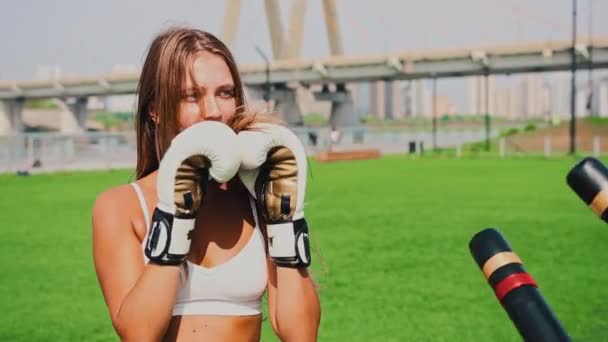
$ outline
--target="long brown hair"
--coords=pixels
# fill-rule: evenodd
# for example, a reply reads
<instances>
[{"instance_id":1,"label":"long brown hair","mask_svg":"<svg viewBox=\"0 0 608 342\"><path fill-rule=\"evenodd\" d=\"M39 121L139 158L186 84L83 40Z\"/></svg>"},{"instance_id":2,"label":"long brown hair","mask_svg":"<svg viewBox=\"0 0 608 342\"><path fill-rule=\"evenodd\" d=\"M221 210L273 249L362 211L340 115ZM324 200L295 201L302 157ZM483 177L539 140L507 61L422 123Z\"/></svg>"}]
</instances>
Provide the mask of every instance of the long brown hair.
<instances>
[{"instance_id":1,"label":"long brown hair","mask_svg":"<svg viewBox=\"0 0 608 342\"><path fill-rule=\"evenodd\" d=\"M226 45L213 35L207 32L187 27L171 27L158 35L151 43L140 75L138 87L138 102L136 114L137 153L136 180L144 177L157 169L160 161L171 141L177 132L179 105L181 98L181 87L197 53L204 51L221 56L228 66L234 83L235 91L236 112L228 124L237 132L246 129L258 121L281 123L278 119L270 114L246 113L246 106L242 81L237 68L235 60ZM156 120L152 117L151 112L155 114Z\"/></svg>"}]
</instances>

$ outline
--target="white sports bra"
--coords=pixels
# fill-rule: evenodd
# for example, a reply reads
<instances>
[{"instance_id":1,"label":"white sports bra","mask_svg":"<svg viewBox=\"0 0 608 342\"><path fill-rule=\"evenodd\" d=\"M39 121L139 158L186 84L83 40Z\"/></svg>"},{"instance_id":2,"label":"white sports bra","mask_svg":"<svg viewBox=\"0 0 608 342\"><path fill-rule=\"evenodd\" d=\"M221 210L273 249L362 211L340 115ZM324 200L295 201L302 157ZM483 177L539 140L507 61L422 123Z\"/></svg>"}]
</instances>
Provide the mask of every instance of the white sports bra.
<instances>
[{"instance_id":1,"label":"white sports bra","mask_svg":"<svg viewBox=\"0 0 608 342\"><path fill-rule=\"evenodd\" d=\"M264 241L258 222L255 204L251 198L251 206L256 225L253 233L248 242L238 254L222 264L211 268L207 268L187 261L187 275L183 271L180 277L180 287L177 299L173 309L173 316L186 315L255 315L261 313L261 299L267 287L267 268ZM151 223L147 205L140 187L135 183L131 183L138 196L147 226ZM142 242L143 251L148 232ZM148 261L144 254L144 260Z\"/></svg>"}]
</instances>

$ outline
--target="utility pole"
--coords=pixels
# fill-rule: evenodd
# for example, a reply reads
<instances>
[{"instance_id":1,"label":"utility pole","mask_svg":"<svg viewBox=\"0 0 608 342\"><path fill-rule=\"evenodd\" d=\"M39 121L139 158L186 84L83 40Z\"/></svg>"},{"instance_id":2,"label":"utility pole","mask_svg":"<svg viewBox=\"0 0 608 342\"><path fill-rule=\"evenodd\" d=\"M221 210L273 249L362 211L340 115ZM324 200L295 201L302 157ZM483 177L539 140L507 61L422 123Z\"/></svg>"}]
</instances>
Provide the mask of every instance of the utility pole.
<instances>
[{"instance_id":1,"label":"utility pole","mask_svg":"<svg viewBox=\"0 0 608 342\"><path fill-rule=\"evenodd\" d=\"M489 91L489 75L488 71L486 71L484 76L485 84L485 120L486 142L486 151L490 151L490 119L489 100L490 96Z\"/></svg>"},{"instance_id":2,"label":"utility pole","mask_svg":"<svg viewBox=\"0 0 608 342\"><path fill-rule=\"evenodd\" d=\"M438 116L437 109L437 96L436 92L437 84L437 80L435 76L433 74L432 81L432 96L433 100L432 105L433 110L432 127L433 151L434 150L435 151L437 147L437 114Z\"/></svg>"},{"instance_id":3,"label":"utility pole","mask_svg":"<svg viewBox=\"0 0 608 342\"><path fill-rule=\"evenodd\" d=\"M571 106L570 135L570 154L574 155L576 153L575 134L576 125L575 121L576 117L576 20L577 4L577 0L573 0L572 17L572 36L571 59Z\"/></svg>"},{"instance_id":4,"label":"utility pole","mask_svg":"<svg viewBox=\"0 0 608 342\"><path fill-rule=\"evenodd\" d=\"M593 37L593 23L592 8L593 0L588 0L589 6L588 32L589 36L588 40L589 48L589 58L588 79L588 83L589 93L588 97L587 108L589 116L592 116L593 105L592 101L593 97L593 72L592 63L593 43L592 45Z\"/></svg>"}]
</instances>

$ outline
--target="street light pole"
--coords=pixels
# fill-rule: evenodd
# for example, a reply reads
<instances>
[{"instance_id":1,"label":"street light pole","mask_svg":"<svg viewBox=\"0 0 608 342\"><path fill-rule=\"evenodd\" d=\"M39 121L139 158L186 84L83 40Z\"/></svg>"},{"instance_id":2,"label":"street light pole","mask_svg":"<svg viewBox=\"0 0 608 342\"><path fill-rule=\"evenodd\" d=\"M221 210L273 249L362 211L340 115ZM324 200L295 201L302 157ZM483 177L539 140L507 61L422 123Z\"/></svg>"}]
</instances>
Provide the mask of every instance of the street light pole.
<instances>
[{"instance_id":1,"label":"street light pole","mask_svg":"<svg viewBox=\"0 0 608 342\"><path fill-rule=\"evenodd\" d=\"M433 97L432 108L433 113L432 122L432 130L433 148L434 152L437 148L437 115L438 117L437 108L437 96L436 92L437 88L437 80L435 76L436 75L433 75L432 80L432 99Z\"/></svg>"},{"instance_id":2,"label":"street light pole","mask_svg":"<svg viewBox=\"0 0 608 342\"><path fill-rule=\"evenodd\" d=\"M489 76L487 70L484 76L485 84L485 120L486 142L486 151L490 151L490 129L491 131L490 123L490 119L489 100L490 96L489 91Z\"/></svg>"},{"instance_id":3,"label":"street light pole","mask_svg":"<svg viewBox=\"0 0 608 342\"><path fill-rule=\"evenodd\" d=\"M576 48L575 50L576 42L576 20L577 0L573 0L572 19L572 36L571 59L571 104L570 137L570 154L574 155L576 151L575 138L575 133L576 105Z\"/></svg>"},{"instance_id":4,"label":"street light pole","mask_svg":"<svg viewBox=\"0 0 608 342\"><path fill-rule=\"evenodd\" d=\"M271 94L270 75L270 61L268 58L261 49L257 46L255 48L258 53L265 62L265 71L266 75L265 86L264 100L266 101L267 109L267 111L270 111L270 98Z\"/></svg>"},{"instance_id":5,"label":"street light pole","mask_svg":"<svg viewBox=\"0 0 608 342\"><path fill-rule=\"evenodd\" d=\"M588 32L589 38L588 37L589 51L589 60L588 79L589 85L588 83L589 91L587 107L589 116L592 116L593 104L592 99L593 101L593 70L592 66L593 54L593 43L592 45L593 37L593 23L592 8L593 0L588 0L589 4Z\"/></svg>"}]
</instances>

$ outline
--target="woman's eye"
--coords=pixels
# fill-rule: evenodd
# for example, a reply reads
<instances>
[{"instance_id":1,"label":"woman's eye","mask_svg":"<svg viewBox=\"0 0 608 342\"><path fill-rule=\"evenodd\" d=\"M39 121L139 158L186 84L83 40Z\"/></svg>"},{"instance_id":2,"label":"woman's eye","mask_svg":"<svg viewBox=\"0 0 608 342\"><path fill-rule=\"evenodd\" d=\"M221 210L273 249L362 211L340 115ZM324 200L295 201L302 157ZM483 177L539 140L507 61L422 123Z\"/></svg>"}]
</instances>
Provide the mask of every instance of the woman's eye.
<instances>
[{"instance_id":1,"label":"woman's eye","mask_svg":"<svg viewBox=\"0 0 608 342\"><path fill-rule=\"evenodd\" d=\"M184 99L188 102L196 102L197 100L198 99L196 94L192 93L188 93L187 95L186 93Z\"/></svg>"},{"instance_id":2,"label":"woman's eye","mask_svg":"<svg viewBox=\"0 0 608 342\"><path fill-rule=\"evenodd\" d=\"M224 89L226 90L221 90L219 94L221 98L229 98L234 97L234 95L235 93L233 89Z\"/></svg>"}]
</instances>

